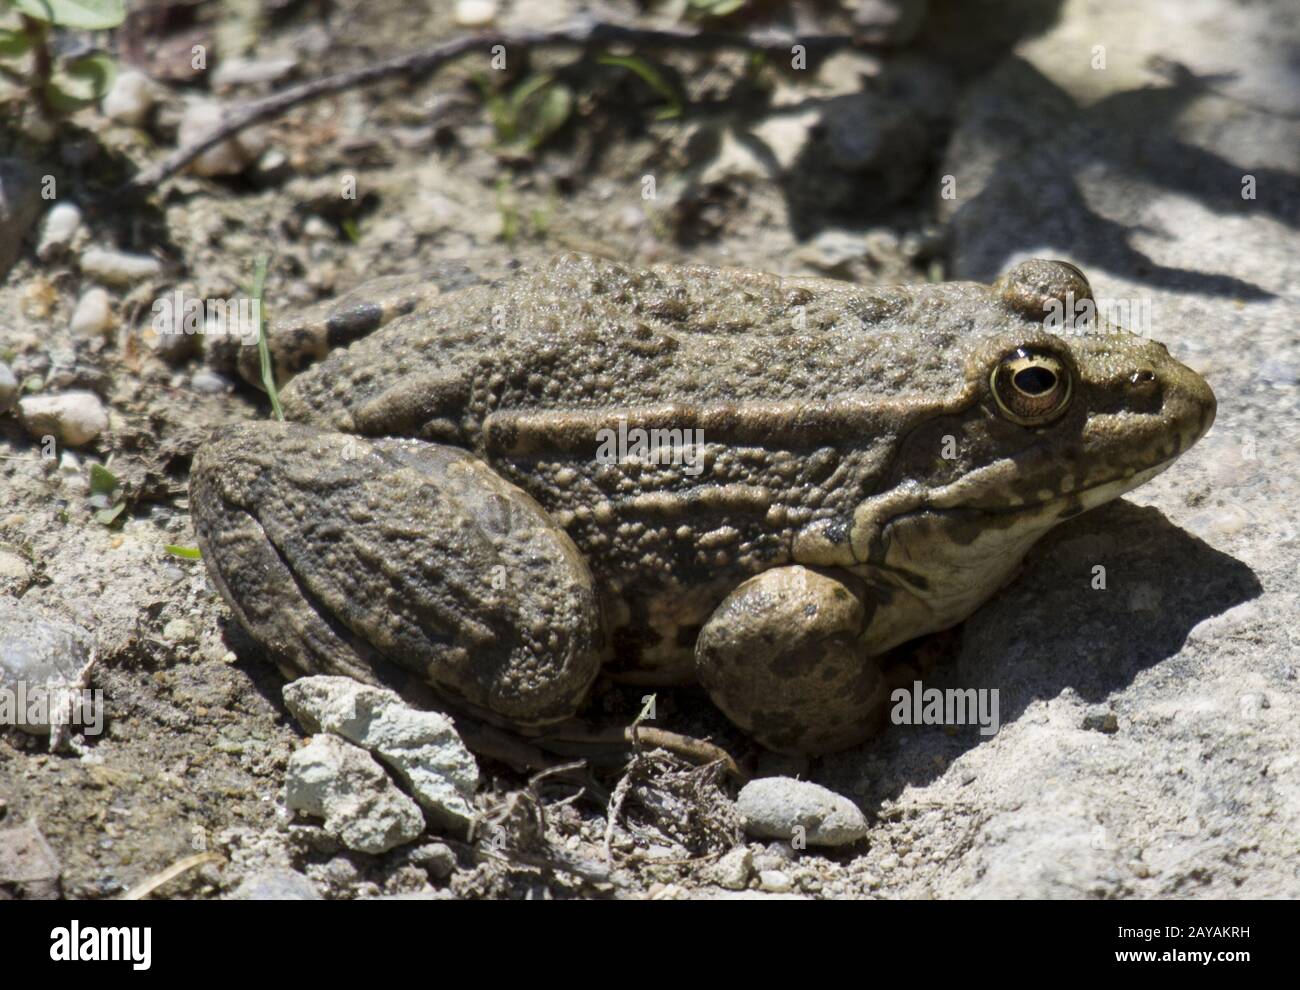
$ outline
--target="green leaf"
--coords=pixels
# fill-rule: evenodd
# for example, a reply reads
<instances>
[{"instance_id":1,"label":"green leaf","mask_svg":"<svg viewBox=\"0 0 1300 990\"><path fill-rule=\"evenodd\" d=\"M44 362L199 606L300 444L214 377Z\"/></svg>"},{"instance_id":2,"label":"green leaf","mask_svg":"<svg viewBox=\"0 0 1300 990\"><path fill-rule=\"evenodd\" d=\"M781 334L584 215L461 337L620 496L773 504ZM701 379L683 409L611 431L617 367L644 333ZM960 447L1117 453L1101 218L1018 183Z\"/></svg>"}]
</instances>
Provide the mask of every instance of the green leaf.
<instances>
[{"instance_id":1,"label":"green leaf","mask_svg":"<svg viewBox=\"0 0 1300 990\"><path fill-rule=\"evenodd\" d=\"M45 99L49 106L59 113L66 114L71 113L93 104L94 100L80 98L67 92L58 84L50 81L44 88Z\"/></svg>"},{"instance_id":2,"label":"green leaf","mask_svg":"<svg viewBox=\"0 0 1300 990\"><path fill-rule=\"evenodd\" d=\"M111 88L117 73L116 61L106 53L93 52L61 63L56 71L56 80L61 75L66 81L60 79L60 86L64 91L77 98L95 102L106 95Z\"/></svg>"},{"instance_id":3,"label":"green leaf","mask_svg":"<svg viewBox=\"0 0 1300 990\"><path fill-rule=\"evenodd\" d=\"M201 559L201 551L196 547L187 547L178 545L166 544L163 549L168 553L179 558L189 560L197 560Z\"/></svg>"},{"instance_id":4,"label":"green leaf","mask_svg":"<svg viewBox=\"0 0 1300 990\"><path fill-rule=\"evenodd\" d=\"M263 303L268 266L268 256L263 254L256 257L253 286L251 294L257 316L257 329L261 379L270 401L276 421L285 422L274 375L274 367L266 334L266 324Z\"/></svg>"},{"instance_id":5,"label":"green leaf","mask_svg":"<svg viewBox=\"0 0 1300 990\"><path fill-rule=\"evenodd\" d=\"M571 113L573 104L573 93L567 86L557 83L546 88L537 99L531 113L520 115L525 119L524 138L528 147L535 149L564 125Z\"/></svg>"},{"instance_id":6,"label":"green leaf","mask_svg":"<svg viewBox=\"0 0 1300 990\"><path fill-rule=\"evenodd\" d=\"M30 40L26 32L0 28L0 58L19 58L28 52L30 48Z\"/></svg>"},{"instance_id":7,"label":"green leaf","mask_svg":"<svg viewBox=\"0 0 1300 990\"><path fill-rule=\"evenodd\" d=\"M511 92L509 99L509 108L517 116L521 113L527 101L554 81L554 75L547 73L541 73L532 76L525 80Z\"/></svg>"},{"instance_id":8,"label":"green leaf","mask_svg":"<svg viewBox=\"0 0 1300 990\"><path fill-rule=\"evenodd\" d=\"M9 0L9 4L24 14L41 21L61 26L89 30L102 30L116 27L124 21L126 15L124 0Z\"/></svg>"},{"instance_id":9,"label":"green leaf","mask_svg":"<svg viewBox=\"0 0 1300 990\"><path fill-rule=\"evenodd\" d=\"M111 526L125 509L125 502L120 502L110 508L98 510L95 514L96 521L105 526Z\"/></svg>"},{"instance_id":10,"label":"green leaf","mask_svg":"<svg viewBox=\"0 0 1300 990\"><path fill-rule=\"evenodd\" d=\"M572 92L568 86L556 82L554 75L549 73L538 73L527 78L505 96L492 92L485 76L476 76L475 80L483 91L486 108L491 118L499 146L536 148L565 123L571 112L574 100Z\"/></svg>"},{"instance_id":11,"label":"green leaf","mask_svg":"<svg viewBox=\"0 0 1300 990\"><path fill-rule=\"evenodd\" d=\"M683 104L681 97L655 66L639 56L606 54L598 58L598 64L624 68L634 73L661 96L668 105L656 112L657 119L670 119L681 115Z\"/></svg>"},{"instance_id":12,"label":"green leaf","mask_svg":"<svg viewBox=\"0 0 1300 990\"><path fill-rule=\"evenodd\" d=\"M115 475L105 467L99 464L91 464L89 473L90 491L92 495L100 495L110 498L119 490L120 486L119 482Z\"/></svg>"},{"instance_id":13,"label":"green leaf","mask_svg":"<svg viewBox=\"0 0 1300 990\"><path fill-rule=\"evenodd\" d=\"M748 0L689 0L689 8L692 15L698 17L724 17L740 9L746 4Z\"/></svg>"}]
</instances>

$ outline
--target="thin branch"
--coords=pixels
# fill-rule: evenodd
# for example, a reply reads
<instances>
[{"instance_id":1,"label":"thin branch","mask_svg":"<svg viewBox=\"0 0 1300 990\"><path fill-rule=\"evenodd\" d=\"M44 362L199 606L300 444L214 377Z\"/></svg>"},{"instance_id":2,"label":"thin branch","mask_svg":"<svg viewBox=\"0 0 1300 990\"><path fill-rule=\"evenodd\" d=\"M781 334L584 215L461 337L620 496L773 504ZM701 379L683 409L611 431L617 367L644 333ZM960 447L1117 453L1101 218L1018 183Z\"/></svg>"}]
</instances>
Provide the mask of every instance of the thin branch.
<instances>
[{"instance_id":1,"label":"thin branch","mask_svg":"<svg viewBox=\"0 0 1300 990\"><path fill-rule=\"evenodd\" d=\"M798 36L775 32L744 34L674 28L646 28L579 17L555 28L485 31L446 41L424 50L390 58L368 66L310 81L237 108L211 131L136 174L127 184L126 189L153 187L180 171L198 156L249 127L277 117L292 108L318 98L397 77L422 78L447 63L472 52L489 53L494 45L516 48L625 44L641 48L680 48L705 51L730 49L788 53L798 44L809 54L824 53L850 47L871 47L845 34Z\"/></svg>"},{"instance_id":2,"label":"thin branch","mask_svg":"<svg viewBox=\"0 0 1300 990\"><path fill-rule=\"evenodd\" d=\"M146 898L154 891L171 880L197 867L212 863L220 863L223 857L211 851L192 855L181 860L148 878L120 896L119 900L141 900Z\"/></svg>"}]
</instances>

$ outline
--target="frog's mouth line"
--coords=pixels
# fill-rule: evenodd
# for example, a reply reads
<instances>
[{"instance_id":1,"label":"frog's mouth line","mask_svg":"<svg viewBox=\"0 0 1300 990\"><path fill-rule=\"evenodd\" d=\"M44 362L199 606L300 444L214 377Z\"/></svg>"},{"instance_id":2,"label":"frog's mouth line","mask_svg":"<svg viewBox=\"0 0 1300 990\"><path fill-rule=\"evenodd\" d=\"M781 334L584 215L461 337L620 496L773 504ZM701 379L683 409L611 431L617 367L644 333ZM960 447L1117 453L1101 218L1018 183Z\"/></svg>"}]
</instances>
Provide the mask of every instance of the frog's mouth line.
<instances>
[{"instance_id":1,"label":"frog's mouth line","mask_svg":"<svg viewBox=\"0 0 1300 990\"><path fill-rule=\"evenodd\" d=\"M1004 503L994 506L953 504L943 505L925 504L890 518L880 530L887 541L896 534L896 528L929 516L955 523L977 517L984 520L990 530L1007 530L1019 523L1035 532L1025 534L1033 540L1055 525L1114 499L1143 484L1166 470L1177 459L1176 455L1128 476L1121 475L1074 491L1058 493L1048 498L1014 505Z\"/></svg>"},{"instance_id":2,"label":"frog's mouth line","mask_svg":"<svg viewBox=\"0 0 1300 990\"><path fill-rule=\"evenodd\" d=\"M1105 503L1138 487L1168 469L1179 456L1175 455L1152 466L1127 475L1122 475L1068 492L1058 492L1050 497L1034 501L1026 501L1018 505L1005 504L994 507L977 505L951 507L959 511L963 508L992 516L1047 512L1059 505L1063 511L1055 518L1067 519Z\"/></svg>"}]
</instances>

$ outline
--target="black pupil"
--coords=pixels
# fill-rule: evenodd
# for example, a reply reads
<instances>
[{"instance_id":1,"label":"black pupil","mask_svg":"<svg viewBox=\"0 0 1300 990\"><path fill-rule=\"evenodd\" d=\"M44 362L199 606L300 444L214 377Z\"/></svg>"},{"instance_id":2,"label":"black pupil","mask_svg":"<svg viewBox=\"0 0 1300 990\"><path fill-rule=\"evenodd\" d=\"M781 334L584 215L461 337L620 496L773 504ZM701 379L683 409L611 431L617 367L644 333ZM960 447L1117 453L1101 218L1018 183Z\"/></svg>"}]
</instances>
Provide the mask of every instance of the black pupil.
<instances>
[{"instance_id":1,"label":"black pupil","mask_svg":"<svg viewBox=\"0 0 1300 990\"><path fill-rule=\"evenodd\" d=\"M1028 395L1041 395L1053 388L1056 382L1056 376L1050 371L1041 367L1029 367L1016 373L1013 380L1017 388Z\"/></svg>"}]
</instances>

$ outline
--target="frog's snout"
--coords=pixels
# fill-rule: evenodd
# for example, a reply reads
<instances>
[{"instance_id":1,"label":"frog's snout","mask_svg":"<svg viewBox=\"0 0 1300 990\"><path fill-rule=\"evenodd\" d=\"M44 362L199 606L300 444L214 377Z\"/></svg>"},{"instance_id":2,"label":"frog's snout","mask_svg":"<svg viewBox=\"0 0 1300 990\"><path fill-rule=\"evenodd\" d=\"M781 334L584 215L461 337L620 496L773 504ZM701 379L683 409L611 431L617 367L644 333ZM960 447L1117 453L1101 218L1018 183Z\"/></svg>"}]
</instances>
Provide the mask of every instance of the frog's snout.
<instances>
[{"instance_id":1,"label":"frog's snout","mask_svg":"<svg viewBox=\"0 0 1300 990\"><path fill-rule=\"evenodd\" d=\"M1180 440L1179 453L1184 452L1208 432L1214 422L1217 411L1217 400L1208 382L1198 372L1169 357L1166 367L1151 373L1160 379L1164 395L1164 411L1176 430Z\"/></svg>"}]
</instances>

